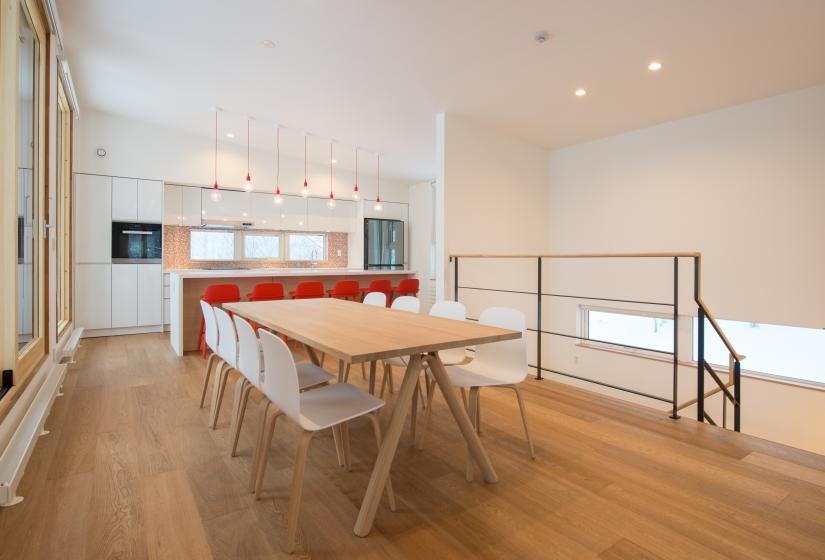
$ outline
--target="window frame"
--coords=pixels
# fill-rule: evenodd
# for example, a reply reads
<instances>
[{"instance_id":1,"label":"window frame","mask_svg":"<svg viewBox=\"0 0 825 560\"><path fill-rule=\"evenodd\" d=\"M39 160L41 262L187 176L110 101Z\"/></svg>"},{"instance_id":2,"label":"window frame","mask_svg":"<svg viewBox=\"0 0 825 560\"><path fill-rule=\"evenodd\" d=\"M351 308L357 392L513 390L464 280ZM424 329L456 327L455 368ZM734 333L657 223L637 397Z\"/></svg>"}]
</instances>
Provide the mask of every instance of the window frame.
<instances>
[{"instance_id":1,"label":"window frame","mask_svg":"<svg viewBox=\"0 0 825 560\"><path fill-rule=\"evenodd\" d=\"M57 339L61 338L73 321L73 275L71 263L73 258L72 243L73 222L72 175L72 165L73 145L72 138L74 114L66 93L66 89L62 79L58 76L57 85L56 114L56 134L57 154L54 231L56 236L55 250L56 292L56 307Z\"/></svg>"},{"instance_id":2,"label":"window frame","mask_svg":"<svg viewBox=\"0 0 825 560\"><path fill-rule=\"evenodd\" d=\"M327 233L317 232L288 232L286 235L286 260L292 262L321 262L329 260L329 241ZM322 254L316 259L299 259L291 257L290 242L293 236L319 236L323 238L323 247Z\"/></svg>"},{"instance_id":3,"label":"window frame","mask_svg":"<svg viewBox=\"0 0 825 560\"><path fill-rule=\"evenodd\" d=\"M286 235L282 232L274 232L250 230L246 230L239 232L243 235L238 236L236 231L236 255L240 248L240 254L243 258L238 260L243 260L263 262L278 261L284 261L286 252L285 245ZM251 257L246 255L246 241L247 237L274 237L278 239L278 257Z\"/></svg>"},{"instance_id":4,"label":"window frame","mask_svg":"<svg viewBox=\"0 0 825 560\"><path fill-rule=\"evenodd\" d=\"M668 362L672 362L671 354L664 352L672 352L672 348L666 351L651 350L630 347L618 342L612 342L590 340L590 320L589 315L590 311L652 318L673 321L673 314L644 310L616 308L590 305L579 305L579 326L578 330L583 339L578 343L582 346L595 349L622 353L633 356L656 359Z\"/></svg>"},{"instance_id":5,"label":"window frame","mask_svg":"<svg viewBox=\"0 0 825 560\"><path fill-rule=\"evenodd\" d=\"M204 228L191 228L189 234L189 260L193 262L201 262L205 263L220 262L226 262L237 261L238 252L237 233L235 230L224 230ZM208 259L196 258L192 257L192 235L195 233L219 233L224 234L228 233L233 235L233 241L232 245L233 249L233 254L231 258Z\"/></svg>"}]
</instances>

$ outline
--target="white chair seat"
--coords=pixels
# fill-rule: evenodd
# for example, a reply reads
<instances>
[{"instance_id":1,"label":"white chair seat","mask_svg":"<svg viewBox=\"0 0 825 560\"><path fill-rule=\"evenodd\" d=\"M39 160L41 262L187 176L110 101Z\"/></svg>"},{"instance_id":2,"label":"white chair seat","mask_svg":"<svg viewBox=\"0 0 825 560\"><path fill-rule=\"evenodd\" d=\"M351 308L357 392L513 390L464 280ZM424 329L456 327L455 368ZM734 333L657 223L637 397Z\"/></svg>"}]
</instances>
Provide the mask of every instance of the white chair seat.
<instances>
[{"instance_id":1,"label":"white chair seat","mask_svg":"<svg viewBox=\"0 0 825 560\"><path fill-rule=\"evenodd\" d=\"M366 393L347 383L338 383L300 394L300 424L305 430L318 431L339 424L364 415L380 408L385 404L383 400Z\"/></svg>"},{"instance_id":2,"label":"white chair seat","mask_svg":"<svg viewBox=\"0 0 825 560\"><path fill-rule=\"evenodd\" d=\"M508 384L502 378L502 372L500 368L486 368L482 365L473 366L474 362L470 362L469 364L461 366L445 366L448 375L453 386L461 388L492 386L498 386Z\"/></svg>"},{"instance_id":3,"label":"white chair seat","mask_svg":"<svg viewBox=\"0 0 825 560\"><path fill-rule=\"evenodd\" d=\"M302 390L328 382L334 379L334 376L330 374L321 368L311 363L307 362L305 363L296 364L298 379L299 389Z\"/></svg>"}]
</instances>

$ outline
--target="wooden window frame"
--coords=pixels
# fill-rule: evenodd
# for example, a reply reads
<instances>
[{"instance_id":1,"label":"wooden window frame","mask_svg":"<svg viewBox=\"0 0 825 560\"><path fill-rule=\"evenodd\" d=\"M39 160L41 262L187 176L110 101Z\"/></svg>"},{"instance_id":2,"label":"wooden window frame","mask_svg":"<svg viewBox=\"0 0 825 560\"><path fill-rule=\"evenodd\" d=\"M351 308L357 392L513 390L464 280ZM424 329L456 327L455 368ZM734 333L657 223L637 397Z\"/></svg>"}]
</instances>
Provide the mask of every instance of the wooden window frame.
<instances>
[{"instance_id":1,"label":"wooden window frame","mask_svg":"<svg viewBox=\"0 0 825 560\"><path fill-rule=\"evenodd\" d=\"M55 250L56 289L57 339L61 338L73 322L73 303L72 242L73 223L72 218L72 199L73 111L65 92L66 89L62 79L57 79L57 105L56 118L60 126L56 127L58 151L57 156L62 156L62 161L56 161L56 176L55 233L56 237Z\"/></svg>"}]
</instances>

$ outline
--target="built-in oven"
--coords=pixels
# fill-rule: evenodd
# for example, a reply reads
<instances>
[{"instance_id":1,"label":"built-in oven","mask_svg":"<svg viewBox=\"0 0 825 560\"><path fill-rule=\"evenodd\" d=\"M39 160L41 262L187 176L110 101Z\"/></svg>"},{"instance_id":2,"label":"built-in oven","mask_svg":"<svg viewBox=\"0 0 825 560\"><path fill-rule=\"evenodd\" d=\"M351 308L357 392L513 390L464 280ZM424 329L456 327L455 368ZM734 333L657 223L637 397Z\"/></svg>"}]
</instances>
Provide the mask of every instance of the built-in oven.
<instances>
[{"instance_id":1,"label":"built-in oven","mask_svg":"<svg viewBox=\"0 0 825 560\"><path fill-rule=\"evenodd\" d=\"M162 263L162 224L150 223L112 222L112 263Z\"/></svg>"}]
</instances>

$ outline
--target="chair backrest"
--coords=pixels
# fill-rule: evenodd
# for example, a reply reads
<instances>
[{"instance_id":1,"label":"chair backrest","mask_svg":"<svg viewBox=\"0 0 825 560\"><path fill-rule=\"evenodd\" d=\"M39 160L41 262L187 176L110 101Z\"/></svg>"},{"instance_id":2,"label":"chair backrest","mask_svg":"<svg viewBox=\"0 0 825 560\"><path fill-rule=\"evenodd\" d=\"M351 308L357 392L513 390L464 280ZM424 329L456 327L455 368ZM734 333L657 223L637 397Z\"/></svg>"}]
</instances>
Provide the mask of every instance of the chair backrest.
<instances>
[{"instance_id":1,"label":"chair backrest","mask_svg":"<svg viewBox=\"0 0 825 560\"><path fill-rule=\"evenodd\" d=\"M411 296L400 296L392 302L391 308L397 310L405 311L413 313L418 313L420 309L420 302L418 298Z\"/></svg>"},{"instance_id":2,"label":"chair backrest","mask_svg":"<svg viewBox=\"0 0 825 560\"><path fill-rule=\"evenodd\" d=\"M240 291L237 285L233 284L213 284L207 286L202 299L211 303L219 303L240 301Z\"/></svg>"},{"instance_id":3,"label":"chair backrest","mask_svg":"<svg viewBox=\"0 0 825 560\"><path fill-rule=\"evenodd\" d=\"M291 419L300 425L300 400L298 376L296 367L291 352L282 339L266 330L258 329L264 360L264 369L263 380L260 388L270 401Z\"/></svg>"},{"instance_id":4,"label":"chair backrest","mask_svg":"<svg viewBox=\"0 0 825 560\"><path fill-rule=\"evenodd\" d=\"M260 347L258 339L252 326L244 319L237 315L233 317L238 337L238 350L237 369L245 377L256 387L260 387L262 380L262 368Z\"/></svg>"},{"instance_id":5,"label":"chair backrest","mask_svg":"<svg viewBox=\"0 0 825 560\"><path fill-rule=\"evenodd\" d=\"M454 301L441 301L434 304L431 308L429 314L436 317L462 321L466 320L466 307L462 303ZM464 347L444 350L439 352L442 361L446 364L457 364L463 362L466 356L466 351Z\"/></svg>"},{"instance_id":6,"label":"chair backrest","mask_svg":"<svg viewBox=\"0 0 825 560\"><path fill-rule=\"evenodd\" d=\"M204 337L206 344L213 352L217 353L217 350L219 338L214 309L210 304L203 300L200 300L204 322L204 329L205 327Z\"/></svg>"},{"instance_id":7,"label":"chair backrest","mask_svg":"<svg viewBox=\"0 0 825 560\"><path fill-rule=\"evenodd\" d=\"M363 301L364 304L382 307L386 306L387 297L385 293L381 292L368 292Z\"/></svg>"},{"instance_id":8,"label":"chair backrest","mask_svg":"<svg viewBox=\"0 0 825 560\"><path fill-rule=\"evenodd\" d=\"M255 285L252 292L248 296L249 301L264 301L279 300L284 298L284 288L282 283L259 283Z\"/></svg>"},{"instance_id":9,"label":"chair backrest","mask_svg":"<svg viewBox=\"0 0 825 560\"><path fill-rule=\"evenodd\" d=\"M466 320L466 309L465 305L459 302L446 300L444 301L440 301L432 305L429 314L432 316L456 320Z\"/></svg>"},{"instance_id":10,"label":"chair backrest","mask_svg":"<svg viewBox=\"0 0 825 560\"><path fill-rule=\"evenodd\" d=\"M371 281L371 282L368 288L368 292L377 292L390 293L392 289L392 285L390 280L383 280L379 279Z\"/></svg>"},{"instance_id":11,"label":"chair backrest","mask_svg":"<svg viewBox=\"0 0 825 560\"><path fill-rule=\"evenodd\" d=\"M354 280L345 280L337 282L333 290L333 295L341 297L352 297L357 296L360 292L360 287L358 281Z\"/></svg>"},{"instance_id":12,"label":"chair backrest","mask_svg":"<svg viewBox=\"0 0 825 560\"><path fill-rule=\"evenodd\" d=\"M497 378L509 383L518 383L524 380L528 372L526 329L526 319L524 314L516 309L501 307L493 307L483 311L478 319L480 324L518 331L522 333L522 338L478 345L476 348L475 357L473 361L486 370L494 371Z\"/></svg>"},{"instance_id":13,"label":"chair backrest","mask_svg":"<svg viewBox=\"0 0 825 560\"><path fill-rule=\"evenodd\" d=\"M298 284L294 293L293 297L297 299L316 298L324 297L324 287L322 282L318 281L305 281Z\"/></svg>"},{"instance_id":14,"label":"chair backrest","mask_svg":"<svg viewBox=\"0 0 825 560\"><path fill-rule=\"evenodd\" d=\"M233 368L237 368L237 360L238 346L236 333L234 324L228 312L218 307L214 308L216 321L218 329L218 343L217 354Z\"/></svg>"},{"instance_id":15,"label":"chair backrest","mask_svg":"<svg viewBox=\"0 0 825 560\"><path fill-rule=\"evenodd\" d=\"M419 290L419 280L416 278L407 278L401 280L397 288L395 292L416 294Z\"/></svg>"}]
</instances>

